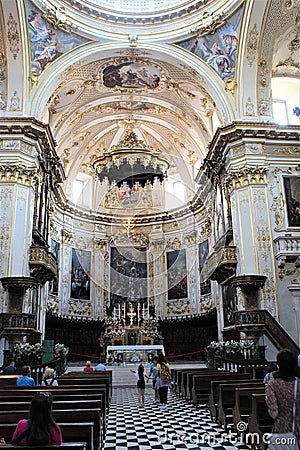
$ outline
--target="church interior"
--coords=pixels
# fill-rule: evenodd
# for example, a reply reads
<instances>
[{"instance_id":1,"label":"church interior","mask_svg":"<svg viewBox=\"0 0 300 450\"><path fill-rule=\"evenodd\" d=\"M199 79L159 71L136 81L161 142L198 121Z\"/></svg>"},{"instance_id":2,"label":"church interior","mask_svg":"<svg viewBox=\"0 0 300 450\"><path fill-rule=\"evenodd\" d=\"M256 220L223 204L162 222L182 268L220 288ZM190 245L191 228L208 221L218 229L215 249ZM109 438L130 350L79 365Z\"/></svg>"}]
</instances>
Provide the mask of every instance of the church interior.
<instances>
[{"instance_id":1,"label":"church interior","mask_svg":"<svg viewBox=\"0 0 300 450\"><path fill-rule=\"evenodd\" d=\"M0 0L0 333L0 367L4 362L4 355L20 342L34 344L50 341L64 344L72 357L104 358L107 346L163 345L167 356L205 360L205 348L213 342L252 342L264 350L266 360L274 360L279 349L288 348L298 354L300 343L300 45L300 0Z\"/></svg>"}]
</instances>

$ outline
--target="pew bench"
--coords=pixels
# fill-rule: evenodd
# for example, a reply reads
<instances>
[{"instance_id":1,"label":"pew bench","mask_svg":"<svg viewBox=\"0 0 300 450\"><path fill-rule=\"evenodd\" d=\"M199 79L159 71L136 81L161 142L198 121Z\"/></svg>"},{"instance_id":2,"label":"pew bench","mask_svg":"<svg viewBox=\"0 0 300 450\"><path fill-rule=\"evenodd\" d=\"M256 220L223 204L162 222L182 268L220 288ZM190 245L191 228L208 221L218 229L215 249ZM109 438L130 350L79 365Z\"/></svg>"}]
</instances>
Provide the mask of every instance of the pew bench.
<instances>
[{"instance_id":1,"label":"pew bench","mask_svg":"<svg viewBox=\"0 0 300 450\"><path fill-rule=\"evenodd\" d=\"M259 394L254 393L251 395L252 403L252 412L248 419L248 425L249 433L257 433L258 439L258 443L251 446L254 448L260 448L263 450L265 450L267 445L262 438L265 433L271 433L273 424L273 420L270 416L268 412L268 408L265 399L265 393Z\"/></svg>"},{"instance_id":2,"label":"pew bench","mask_svg":"<svg viewBox=\"0 0 300 450\"><path fill-rule=\"evenodd\" d=\"M262 386L247 387L239 386L235 389L235 402L233 410L233 423L234 431L238 433L237 423L242 422L247 423L250 415L252 411L252 394L255 393L260 394L264 394L265 388L262 384Z\"/></svg>"},{"instance_id":3,"label":"pew bench","mask_svg":"<svg viewBox=\"0 0 300 450\"><path fill-rule=\"evenodd\" d=\"M20 450L20 449L41 450L52 450L56 449L71 450L86 450L86 444L82 442L72 442L68 443L56 444L51 445L35 446L22 446L9 444L1 445L1 449L16 449Z\"/></svg>"},{"instance_id":4,"label":"pew bench","mask_svg":"<svg viewBox=\"0 0 300 450\"><path fill-rule=\"evenodd\" d=\"M58 423L61 429L64 443L71 443L76 441L81 442L81 441L86 443L86 450L94 450L93 424L92 422L79 422L77 423ZM3 437L7 443L11 441L14 432L17 425L17 423L13 424L0 424L0 437ZM23 447L18 446L21 450Z\"/></svg>"}]
</instances>

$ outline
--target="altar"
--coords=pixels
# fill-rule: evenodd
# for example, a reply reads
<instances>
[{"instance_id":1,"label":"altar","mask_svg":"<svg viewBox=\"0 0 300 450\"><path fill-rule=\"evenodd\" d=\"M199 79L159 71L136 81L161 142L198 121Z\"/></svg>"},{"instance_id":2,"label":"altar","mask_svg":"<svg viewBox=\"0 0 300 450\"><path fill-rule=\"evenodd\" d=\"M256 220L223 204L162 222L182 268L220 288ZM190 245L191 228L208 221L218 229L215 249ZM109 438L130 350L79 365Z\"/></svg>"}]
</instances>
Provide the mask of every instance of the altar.
<instances>
[{"instance_id":1,"label":"altar","mask_svg":"<svg viewBox=\"0 0 300 450\"><path fill-rule=\"evenodd\" d=\"M113 345L107 346L106 353L106 359L107 363L114 363L127 364L143 362L143 363L150 362L151 358L158 355L161 351L164 355L164 348L162 344L158 344L156 345Z\"/></svg>"}]
</instances>

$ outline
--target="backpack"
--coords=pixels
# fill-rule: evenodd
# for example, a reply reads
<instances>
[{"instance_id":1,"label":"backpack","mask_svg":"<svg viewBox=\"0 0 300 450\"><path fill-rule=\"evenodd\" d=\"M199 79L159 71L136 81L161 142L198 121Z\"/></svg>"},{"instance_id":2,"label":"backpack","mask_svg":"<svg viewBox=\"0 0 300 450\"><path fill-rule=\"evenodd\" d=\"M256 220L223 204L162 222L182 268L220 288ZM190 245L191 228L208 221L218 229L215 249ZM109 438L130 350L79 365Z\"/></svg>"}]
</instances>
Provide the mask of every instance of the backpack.
<instances>
[{"instance_id":1,"label":"backpack","mask_svg":"<svg viewBox=\"0 0 300 450\"><path fill-rule=\"evenodd\" d=\"M171 381L171 374L169 369L165 363L162 363L161 368L160 374L161 380L163 383L167 383Z\"/></svg>"}]
</instances>

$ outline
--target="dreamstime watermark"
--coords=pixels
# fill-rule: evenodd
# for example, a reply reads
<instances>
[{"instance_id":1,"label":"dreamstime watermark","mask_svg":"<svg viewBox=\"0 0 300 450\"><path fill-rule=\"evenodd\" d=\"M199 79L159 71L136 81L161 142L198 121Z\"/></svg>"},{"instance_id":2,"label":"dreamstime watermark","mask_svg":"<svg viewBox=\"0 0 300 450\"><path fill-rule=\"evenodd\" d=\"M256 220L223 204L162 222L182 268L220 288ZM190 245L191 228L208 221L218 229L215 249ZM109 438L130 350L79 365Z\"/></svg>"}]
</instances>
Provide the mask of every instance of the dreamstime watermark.
<instances>
[{"instance_id":1,"label":"dreamstime watermark","mask_svg":"<svg viewBox=\"0 0 300 450\"><path fill-rule=\"evenodd\" d=\"M292 445L296 443L296 440L294 436L278 435L273 435L270 433L265 433L261 435L258 433L252 433L246 432L247 428L247 424L244 422L238 422L237 427L238 433L230 431L227 433L211 433L207 432L199 433L195 432L175 431L166 430L158 433L158 439L161 444L167 443L171 445L181 443L186 444L186 443L198 445L204 444L215 445L229 444L234 446L238 444L244 444L252 446L259 446L261 442L268 445L271 443L285 445Z\"/></svg>"}]
</instances>

